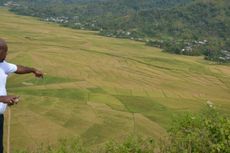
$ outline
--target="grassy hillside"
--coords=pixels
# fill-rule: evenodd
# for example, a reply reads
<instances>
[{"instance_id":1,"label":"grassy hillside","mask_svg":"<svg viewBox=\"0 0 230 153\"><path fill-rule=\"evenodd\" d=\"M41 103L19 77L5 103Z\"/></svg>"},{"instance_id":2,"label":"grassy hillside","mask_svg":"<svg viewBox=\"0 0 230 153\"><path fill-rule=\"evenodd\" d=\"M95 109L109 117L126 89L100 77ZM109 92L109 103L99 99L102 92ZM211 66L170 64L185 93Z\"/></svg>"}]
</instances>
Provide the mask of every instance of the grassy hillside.
<instances>
[{"instance_id":1,"label":"grassy hillside","mask_svg":"<svg viewBox=\"0 0 230 153\"><path fill-rule=\"evenodd\" d=\"M8 90L9 94L16 94L21 96L21 103L16 106L12 107L12 146L14 150L18 148L33 148L42 142L45 143L54 143L60 138L66 137L79 136L84 140L87 145L92 146L100 144L109 139L119 139L131 133L144 136L152 136L157 139L166 134L165 130L171 123L172 117L186 111L195 112L199 110L208 100L219 106L224 113L230 114L229 110L230 106L229 102L230 96L230 70L228 65L215 65L202 59L202 57L192 57L180 56L164 53L159 49L146 46L142 43L128 40L116 39L99 36L94 32L75 30L61 27L55 24L45 23L34 18L15 15L2 8L0 10L0 36L8 41L9 48L8 61L18 64L36 67L44 71L47 74L43 80L36 79L29 75L18 76L14 75L10 76L8 83Z\"/></svg>"},{"instance_id":2,"label":"grassy hillside","mask_svg":"<svg viewBox=\"0 0 230 153\"><path fill-rule=\"evenodd\" d=\"M145 0L111 0L77 1L54 0L50 1L44 0L33 0L29 1L25 0L17 0L15 6L10 5L12 11L18 14L39 17L43 20L59 23L64 26L79 29L86 29L100 31L100 35L111 37L124 38L141 41L145 41L148 45L161 48L170 53L180 54L194 56L205 55L205 59L222 63L230 63L230 39L229 41L230 27L230 4L228 0Z\"/></svg>"}]
</instances>

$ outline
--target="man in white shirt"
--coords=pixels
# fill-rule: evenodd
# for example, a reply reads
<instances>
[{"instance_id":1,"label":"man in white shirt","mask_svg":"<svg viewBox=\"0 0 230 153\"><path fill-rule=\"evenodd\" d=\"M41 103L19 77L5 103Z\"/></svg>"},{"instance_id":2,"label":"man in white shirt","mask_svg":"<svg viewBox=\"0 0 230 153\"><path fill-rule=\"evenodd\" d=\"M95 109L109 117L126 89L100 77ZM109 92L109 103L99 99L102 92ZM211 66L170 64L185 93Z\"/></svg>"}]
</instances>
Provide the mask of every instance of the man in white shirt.
<instances>
[{"instance_id":1,"label":"man in white shirt","mask_svg":"<svg viewBox=\"0 0 230 153\"><path fill-rule=\"evenodd\" d=\"M4 119L4 115L3 115L6 109L7 105L13 105L17 103L19 97L17 96L7 95L6 87L6 83L8 75L11 73L22 74L33 73L35 76L36 77L42 78L43 77L43 73L40 71L34 68L27 67L19 65L12 64L5 61L8 49L6 42L2 39L0 37L0 153L3 153L3 131Z\"/></svg>"}]
</instances>

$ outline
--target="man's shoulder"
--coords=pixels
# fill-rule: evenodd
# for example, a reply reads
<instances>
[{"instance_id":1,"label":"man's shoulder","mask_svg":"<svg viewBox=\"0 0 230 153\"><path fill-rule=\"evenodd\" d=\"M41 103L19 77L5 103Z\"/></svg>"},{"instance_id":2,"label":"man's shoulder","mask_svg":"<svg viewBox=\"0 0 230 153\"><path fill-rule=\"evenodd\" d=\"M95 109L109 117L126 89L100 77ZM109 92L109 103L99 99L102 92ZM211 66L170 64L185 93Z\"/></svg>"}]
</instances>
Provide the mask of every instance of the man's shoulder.
<instances>
[{"instance_id":1,"label":"man's shoulder","mask_svg":"<svg viewBox=\"0 0 230 153\"><path fill-rule=\"evenodd\" d=\"M15 64L9 63L6 61L4 61L0 63L0 68L4 70L6 72L4 73L8 73L15 72L17 68L17 66Z\"/></svg>"},{"instance_id":2,"label":"man's shoulder","mask_svg":"<svg viewBox=\"0 0 230 153\"><path fill-rule=\"evenodd\" d=\"M7 66L7 65L11 65L11 64L15 65L15 64L8 62L4 60L4 61L0 63L0 65Z\"/></svg>"}]
</instances>

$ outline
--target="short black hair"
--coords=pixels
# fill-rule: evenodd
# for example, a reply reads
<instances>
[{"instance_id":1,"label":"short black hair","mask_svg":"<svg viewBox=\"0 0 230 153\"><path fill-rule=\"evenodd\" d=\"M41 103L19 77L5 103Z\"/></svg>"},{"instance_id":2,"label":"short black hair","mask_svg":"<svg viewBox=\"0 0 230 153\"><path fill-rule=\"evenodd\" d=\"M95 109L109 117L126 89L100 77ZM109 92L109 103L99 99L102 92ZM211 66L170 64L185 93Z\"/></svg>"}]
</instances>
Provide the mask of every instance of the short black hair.
<instances>
[{"instance_id":1,"label":"short black hair","mask_svg":"<svg viewBox=\"0 0 230 153\"><path fill-rule=\"evenodd\" d=\"M9 50L8 49L8 47L6 41L4 39L0 38L0 52L5 51Z\"/></svg>"}]
</instances>

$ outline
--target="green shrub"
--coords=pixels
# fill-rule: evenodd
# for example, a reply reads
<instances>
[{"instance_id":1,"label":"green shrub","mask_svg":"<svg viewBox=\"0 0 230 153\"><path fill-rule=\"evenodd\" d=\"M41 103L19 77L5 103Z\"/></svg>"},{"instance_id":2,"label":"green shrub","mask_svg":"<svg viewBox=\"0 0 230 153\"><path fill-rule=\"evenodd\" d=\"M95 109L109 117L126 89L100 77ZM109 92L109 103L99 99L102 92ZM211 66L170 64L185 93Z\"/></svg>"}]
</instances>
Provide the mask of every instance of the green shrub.
<instances>
[{"instance_id":1,"label":"green shrub","mask_svg":"<svg viewBox=\"0 0 230 153\"><path fill-rule=\"evenodd\" d=\"M16 151L16 153L89 153L89 152L83 145L83 144L79 138L73 138L71 139L61 139L57 145L53 146L49 145L45 145L43 144L39 146L36 150L32 151Z\"/></svg>"},{"instance_id":2,"label":"green shrub","mask_svg":"<svg viewBox=\"0 0 230 153\"><path fill-rule=\"evenodd\" d=\"M154 151L155 146L154 145L154 141L151 139L143 139L139 137L130 136L122 143L120 143L113 141L108 142L105 147L103 151L101 152L106 153L153 153Z\"/></svg>"},{"instance_id":3,"label":"green shrub","mask_svg":"<svg viewBox=\"0 0 230 153\"><path fill-rule=\"evenodd\" d=\"M128 136L123 142L110 141L101 147L98 147L90 150L85 146L83 144L79 138L68 139L64 139L60 140L58 144L54 146L41 145L34 151L18 151L15 153L153 153L154 151L154 141L151 139L143 139L139 137L132 136Z\"/></svg>"},{"instance_id":4,"label":"green shrub","mask_svg":"<svg viewBox=\"0 0 230 153\"><path fill-rule=\"evenodd\" d=\"M169 131L170 136L168 140L163 142L161 145L161 152L164 153L230 153L230 122L229 118L223 116L218 113L211 103L209 104L209 108L201 113L196 115L188 114L174 121L172 127Z\"/></svg>"}]
</instances>

